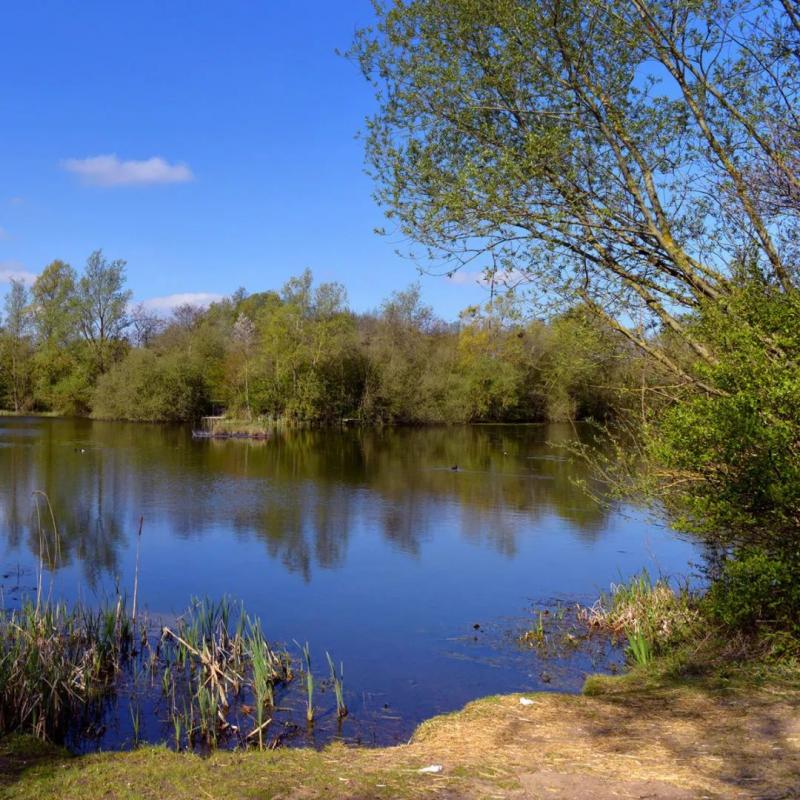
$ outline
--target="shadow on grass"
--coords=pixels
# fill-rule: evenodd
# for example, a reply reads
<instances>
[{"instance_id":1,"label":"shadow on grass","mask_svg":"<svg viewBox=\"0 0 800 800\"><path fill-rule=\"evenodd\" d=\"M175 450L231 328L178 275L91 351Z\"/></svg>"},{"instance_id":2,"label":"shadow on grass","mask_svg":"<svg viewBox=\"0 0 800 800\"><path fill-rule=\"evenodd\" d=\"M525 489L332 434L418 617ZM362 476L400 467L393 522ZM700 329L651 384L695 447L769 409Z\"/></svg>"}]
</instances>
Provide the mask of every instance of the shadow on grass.
<instances>
[{"instance_id":1,"label":"shadow on grass","mask_svg":"<svg viewBox=\"0 0 800 800\"><path fill-rule=\"evenodd\" d=\"M0 738L0 792L7 794L10 787L19 780L25 771L32 768L65 763L72 758L67 751L54 745L39 740L29 735L12 734Z\"/></svg>"}]
</instances>

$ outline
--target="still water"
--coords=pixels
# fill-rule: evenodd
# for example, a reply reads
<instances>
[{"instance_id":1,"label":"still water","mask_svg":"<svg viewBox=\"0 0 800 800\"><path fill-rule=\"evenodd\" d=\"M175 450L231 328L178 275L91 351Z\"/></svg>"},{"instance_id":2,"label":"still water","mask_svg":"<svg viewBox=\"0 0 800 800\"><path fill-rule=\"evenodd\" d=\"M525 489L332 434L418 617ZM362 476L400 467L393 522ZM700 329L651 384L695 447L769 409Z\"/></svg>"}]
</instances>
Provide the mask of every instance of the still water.
<instances>
[{"instance_id":1,"label":"still water","mask_svg":"<svg viewBox=\"0 0 800 800\"><path fill-rule=\"evenodd\" d=\"M344 663L347 700L351 711L341 735L369 744L404 740L421 720L487 694L531 690L578 691L586 674L621 662L621 653L608 647L581 650L555 663L517 644L517 636L532 620L533 609L594 600L599 592L646 567L653 574L684 575L698 557L698 547L631 507L602 508L573 484L582 471L559 446L582 433L573 426L476 426L394 430L288 431L266 442L194 440L186 427L54 419L0 418L0 558L4 605L11 606L34 587L37 541L31 492L42 489L51 499L62 538L62 563L52 578L54 596L98 604L133 586L137 523L143 515L139 601L155 618L174 619L194 596L232 596L261 618L266 634L290 647L307 640L322 667L326 650ZM126 746L124 720L99 746ZM144 730L147 739L167 738L155 723ZM313 736L325 739L330 708Z\"/></svg>"}]
</instances>

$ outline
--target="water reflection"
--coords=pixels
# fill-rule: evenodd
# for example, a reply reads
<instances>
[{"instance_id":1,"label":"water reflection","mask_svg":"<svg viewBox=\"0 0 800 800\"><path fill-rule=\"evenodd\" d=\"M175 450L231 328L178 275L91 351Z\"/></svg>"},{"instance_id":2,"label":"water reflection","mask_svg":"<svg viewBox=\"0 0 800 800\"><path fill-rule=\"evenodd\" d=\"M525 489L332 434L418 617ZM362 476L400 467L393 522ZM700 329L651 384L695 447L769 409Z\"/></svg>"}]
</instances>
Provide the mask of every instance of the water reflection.
<instances>
[{"instance_id":1,"label":"water reflection","mask_svg":"<svg viewBox=\"0 0 800 800\"><path fill-rule=\"evenodd\" d=\"M39 537L33 525L31 495L38 488L48 493L59 521L65 564L80 561L91 586L103 574L118 574L121 550L127 546L138 515L168 528L172 536L195 540L223 524L238 537L257 537L270 555L311 581L315 568L337 568L347 556L349 534L359 520L403 553L416 558L423 540L436 535L438 520L455 506L460 509L461 535L469 541L490 546L511 558L518 552L518 540L542 515L553 514L568 522L571 534L592 540L602 533L607 513L575 487L574 478L587 478L582 467L556 452L547 442L564 442L576 434L571 426L486 426L401 430L296 431L278 435L269 442L193 441L186 428L68 420L0 420L0 527L12 549L23 543L36 556Z\"/></svg>"},{"instance_id":2,"label":"water reflection","mask_svg":"<svg viewBox=\"0 0 800 800\"><path fill-rule=\"evenodd\" d=\"M349 736L382 743L406 739L417 722L485 694L512 691L580 689L585 672L599 668L593 659L577 651L555 671L515 645L518 628L530 620L531 605L558 598L591 602L601 589L646 567L675 574L686 571L697 547L652 524L633 508L603 510L573 484L590 477L548 442L570 441L577 433L571 426L486 426L400 430L296 431L262 443L238 441L193 441L187 428L51 419L0 419L0 562L4 602L16 602L15 580L31 585L40 542L33 515L32 491L45 490L51 499L62 537L63 560L53 579L55 596L92 602L132 588L138 519L145 516L139 602L156 616L182 613L192 595L240 598L276 641L308 640L318 656L329 650L346 664L350 697Z\"/></svg>"}]
</instances>

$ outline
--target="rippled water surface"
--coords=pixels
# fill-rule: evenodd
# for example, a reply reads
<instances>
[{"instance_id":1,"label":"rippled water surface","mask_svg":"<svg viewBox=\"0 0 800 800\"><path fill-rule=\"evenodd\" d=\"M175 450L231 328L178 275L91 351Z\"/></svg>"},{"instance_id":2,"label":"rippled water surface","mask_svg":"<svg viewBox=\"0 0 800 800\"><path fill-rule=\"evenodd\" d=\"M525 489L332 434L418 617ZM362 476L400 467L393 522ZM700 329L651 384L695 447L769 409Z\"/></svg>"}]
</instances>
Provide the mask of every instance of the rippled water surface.
<instances>
[{"instance_id":1,"label":"rippled water surface","mask_svg":"<svg viewBox=\"0 0 800 800\"><path fill-rule=\"evenodd\" d=\"M534 609L556 602L591 601L601 589L644 568L668 574L687 573L697 546L651 521L635 508L602 509L573 485L581 471L557 445L580 434L573 426L488 426L395 430L291 431L265 442L193 440L188 428L54 419L0 418L0 564L5 605L12 605L33 586L37 547L31 494L39 488L50 496L63 540L63 563L52 580L55 596L98 603L133 584L137 521L144 516L139 599L152 616L170 618L184 611L191 596L233 596L261 618L267 635L294 648L293 640L308 641L323 666L325 649L344 662L349 715L341 734L364 742L391 742L406 738L420 720L490 693L537 689L578 690L586 673L620 661L618 651L578 652L553 664L515 642ZM99 745L124 746L127 735L122 719ZM332 698L321 697L324 715L313 736L325 739ZM149 739L167 738L155 723L144 731Z\"/></svg>"}]
</instances>

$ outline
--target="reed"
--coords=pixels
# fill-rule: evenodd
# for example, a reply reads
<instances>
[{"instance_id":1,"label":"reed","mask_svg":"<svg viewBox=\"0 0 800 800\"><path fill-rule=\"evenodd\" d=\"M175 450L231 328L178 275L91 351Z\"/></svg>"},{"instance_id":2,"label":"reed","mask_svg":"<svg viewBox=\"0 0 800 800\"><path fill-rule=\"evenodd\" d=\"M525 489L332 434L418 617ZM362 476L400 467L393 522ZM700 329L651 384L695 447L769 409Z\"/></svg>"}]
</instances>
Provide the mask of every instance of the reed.
<instances>
[{"instance_id":1,"label":"reed","mask_svg":"<svg viewBox=\"0 0 800 800\"><path fill-rule=\"evenodd\" d=\"M307 641L303 647L303 657L305 668L306 707L306 720L308 725L313 725L314 719L314 707L313 703L314 685L314 680L312 670L310 651Z\"/></svg>"},{"instance_id":2,"label":"reed","mask_svg":"<svg viewBox=\"0 0 800 800\"><path fill-rule=\"evenodd\" d=\"M628 645L626 649L626 656L639 666L645 666L652 660L653 652L651 644L647 638L641 632L631 631L628 635Z\"/></svg>"},{"instance_id":3,"label":"reed","mask_svg":"<svg viewBox=\"0 0 800 800\"><path fill-rule=\"evenodd\" d=\"M337 718L340 720L347 716L348 710L344 700L343 682L344 678L344 670L343 663L340 662L340 667L338 676L334 662L327 650L326 655L330 671L331 681L335 696L337 709Z\"/></svg>"},{"instance_id":4,"label":"reed","mask_svg":"<svg viewBox=\"0 0 800 800\"><path fill-rule=\"evenodd\" d=\"M700 617L696 602L686 587L674 590L664 578L653 581L647 572L643 571L626 583L612 584L610 595L603 595L592 607L579 609L578 616L592 628L607 632L617 637L643 636L649 644L652 651L665 647L667 643L687 634L698 624Z\"/></svg>"},{"instance_id":5,"label":"reed","mask_svg":"<svg viewBox=\"0 0 800 800\"><path fill-rule=\"evenodd\" d=\"M143 516L140 516L137 539L133 594L132 609L132 621L135 625L137 614L138 588L139 581L140 559L141 540L143 524Z\"/></svg>"},{"instance_id":6,"label":"reed","mask_svg":"<svg viewBox=\"0 0 800 800\"><path fill-rule=\"evenodd\" d=\"M71 717L85 710L113 690L116 678L128 657L126 629L114 611L111 616L117 622L113 628L108 625L109 612L105 611L93 612L80 608L69 611L66 606L43 601L39 598L39 606L27 601L20 609L0 614L0 733L16 730L29 733L41 739L57 739L63 736Z\"/></svg>"},{"instance_id":7,"label":"reed","mask_svg":"<svg viewBox=\"0 0 800 800\"><path fill-rule=\"evenodd\" d=\"M52 587L45 587L44 572L56 570L61 562L61 541L52 506L43 491L34 493L39 536L39 563L34 599L24 599L19 608L0 612L0 737L11 732L29 733L41 739L62 742L78 720L99 725L110 707L108 701L120 687L124 672L132 687L128 707L135 746L140 742L143 721L139 692L161 694L168 707L166 724L171 724L176 748L198 743L207 748L217 747L220 736L233 737L234 743L247 744L257 740L259 748L264 748L264 731L271 721L277 687L293 681L292 659L287 651L273 648L263 634L259 620L248 620L241 605L234 605L227 596L218 601L193 598L188 610L173 627L161 627L159 636L151 635L147 619L139 611L140 540L143 521L140 517L131 614L119 585L113 604L94 610L78 603L71 608L51 601ZM233 707L251 697L255 699L255 723L247 734L227 719ZM307 723L314 722L313 681L308 643L303 649L306 668ZM340 676L329 659L337 692L337 707L340 717L345 713Z\"/></svg>"},{"instance_id":8,"label":"reed","mask_svg":"<svg viewBox=\"0 0 800 800\"><path fill-rule=\"evenodd\" d=\"M183 715L175 713L171 715L175 747L176 750L180 751L181 747L183 723Z\"/></svg>"},{"instance_id":9,"label":"reed","mask_svg":"<svg viewBox=\"0 0 800 800\"><path fill-rule=\"evenodd\" d=\"M202 738L207 745L212 747L216 745L217 740L218 718L219 709L217 695L213 689L204 685L198 685L196 693L198 712L199 730Z\"/></svg>"},{"instance_id":10,"label":"reed","mask_svg":"<svg viewBox=\"0 0 800 800\"><path fill-rule=\"evenodd\" d=\"M259 624L254 624L251 629L249 640L249 650L252 667L253 681L253 691L255 696L256 728L250 734L257 734L259 749L263 749L264 712L265 706L274 704L273 689L275 675L272 666L269 647L261 632Z\"/></svg>"},{"instance_id":11,"label":"reed","mask_svg":"<svg viewBox=\"0 0 800 800\"><path fill-rule=\"evenodd\" d=\"M134 748L138 747L140 743L140 731L141 717L138 703L131 702L129 705L133 732L133 744Z\"/></svg>"},{"instance_id":12,"label":"reed","mask_svg":"<svg viewBox=\"0 0 800 800\"><path fill-rule=\"evenodd\" d=\"M40 608L42 600L43 582L45 567L52 573L58 566L61 560L61 541L52 505L47 494L40 490L34 490L32 494L34 498L34 506L37 520L39 551L39 563L37 573L36 610ZM49 533L42 521L42 510L40 506L41 501L46 504L52 529Z\"/></svg>"}]
</instances>

